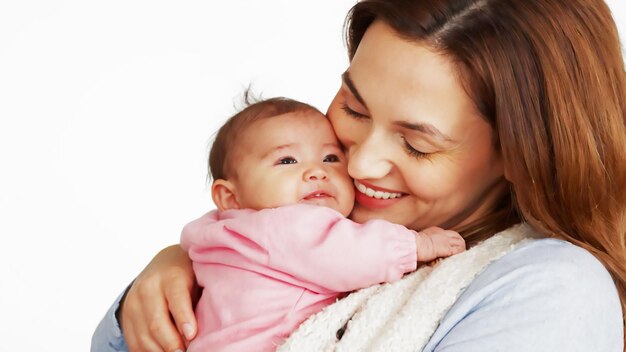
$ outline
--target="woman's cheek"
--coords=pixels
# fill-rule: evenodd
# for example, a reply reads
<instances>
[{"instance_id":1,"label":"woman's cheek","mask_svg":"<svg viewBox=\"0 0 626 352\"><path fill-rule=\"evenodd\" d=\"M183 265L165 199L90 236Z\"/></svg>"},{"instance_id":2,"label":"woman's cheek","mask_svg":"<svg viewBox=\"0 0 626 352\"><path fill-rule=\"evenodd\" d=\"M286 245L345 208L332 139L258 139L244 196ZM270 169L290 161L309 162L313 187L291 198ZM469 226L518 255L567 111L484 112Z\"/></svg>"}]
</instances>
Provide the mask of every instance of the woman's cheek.
<instances>
[{"instance_id":1,"label":"woman's cheek","mask_svg":"<svg viewBox=\"0 0 626 352\"><path fill-rule=\"evenodd\" d=\"M453 165L446 165L447 163L441 160L413 160L405 163L404 165L408 165L413 164L413 167L404 172L407 185L412 194L423 200L428 202L437 200L441 198L450 196L457 182L454 176L457 172Z\"/></svg>"}]
</instances>

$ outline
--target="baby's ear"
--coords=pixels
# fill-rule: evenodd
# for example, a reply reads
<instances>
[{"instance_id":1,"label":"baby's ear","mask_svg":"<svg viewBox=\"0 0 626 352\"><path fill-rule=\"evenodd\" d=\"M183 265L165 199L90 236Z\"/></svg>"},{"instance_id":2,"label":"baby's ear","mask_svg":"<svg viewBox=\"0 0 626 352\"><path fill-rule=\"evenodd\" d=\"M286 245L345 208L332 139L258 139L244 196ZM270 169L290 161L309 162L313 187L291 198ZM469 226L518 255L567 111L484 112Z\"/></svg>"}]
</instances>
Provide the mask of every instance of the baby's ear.
<instances>
[{"instance_id":1,"label":"baby's ear","mask_svg":"<svg viewBox=\"0 0 626 352\"><path fill-rule=\"evenodd\" d=\"M213 182L212 187L212 199L219 211L222 211L232 209L240 209L240 205L237 199L235 185L231 182L227 180L222 179L218 179Z\"/></svg>"}]
</instances>

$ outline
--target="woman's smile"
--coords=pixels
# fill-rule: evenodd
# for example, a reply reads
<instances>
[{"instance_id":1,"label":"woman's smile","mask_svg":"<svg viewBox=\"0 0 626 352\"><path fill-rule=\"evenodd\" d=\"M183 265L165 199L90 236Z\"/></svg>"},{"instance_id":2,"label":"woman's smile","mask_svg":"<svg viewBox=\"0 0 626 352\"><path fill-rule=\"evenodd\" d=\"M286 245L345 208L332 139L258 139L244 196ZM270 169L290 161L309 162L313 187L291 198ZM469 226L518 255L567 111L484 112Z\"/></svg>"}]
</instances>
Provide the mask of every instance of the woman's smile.
<instances>
[{"instance_id":1,"label":"woman's smile","mask_svg":"<svg viewBox=\"0 0 626 352\"><path fill-rule=\"evenodd\" d=\"M406 194L401 192L395 191L374 186L363 181L354 180L355 190L355 199L357 203L367 208L378 209L388 207L395 204L402 199Z\"/></svg>"}]
</instances>

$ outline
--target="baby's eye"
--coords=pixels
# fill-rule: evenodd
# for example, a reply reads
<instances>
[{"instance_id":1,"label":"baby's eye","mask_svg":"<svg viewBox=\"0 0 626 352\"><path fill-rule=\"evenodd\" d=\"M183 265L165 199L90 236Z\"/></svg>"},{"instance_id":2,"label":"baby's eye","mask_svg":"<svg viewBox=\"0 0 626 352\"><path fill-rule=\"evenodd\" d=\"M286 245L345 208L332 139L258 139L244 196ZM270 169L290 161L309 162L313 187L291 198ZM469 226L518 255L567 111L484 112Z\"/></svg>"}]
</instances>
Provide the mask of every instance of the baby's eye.
<instances>
[{"instance_id":1,"label":"baby's eye","mask_svg":"<svg viewBox=\"0 0 626 352\"><path fill-rule=\"evenodd\" d=\"M335 162L339 162L340 160L338 156L334 154L330 154L326 156L325 155L323 162L329 162L333 163Z\"/></svg>"},{"instance_id":2,"label":"baby's eye","mask_svg":"<svg viewBox=\"0 0 626 352\"><path fill-rule=\"evenodd\" d=\"M280 159L279 159L277 163L278 164L285 165L289 164L293 164L297 163L297 160L295 158L291 157L284 157Z\"/></svg>"}]
</instances>

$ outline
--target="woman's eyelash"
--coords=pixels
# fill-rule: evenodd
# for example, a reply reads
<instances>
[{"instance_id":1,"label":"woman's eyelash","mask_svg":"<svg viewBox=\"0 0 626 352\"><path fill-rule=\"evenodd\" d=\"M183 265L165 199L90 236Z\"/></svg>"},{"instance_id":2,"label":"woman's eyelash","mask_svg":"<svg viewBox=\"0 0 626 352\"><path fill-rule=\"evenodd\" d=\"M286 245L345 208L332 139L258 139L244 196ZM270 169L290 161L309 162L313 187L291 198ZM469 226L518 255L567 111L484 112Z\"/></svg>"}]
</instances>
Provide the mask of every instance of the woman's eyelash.
<instances>
[{"instance_id":1,"label":"woman's eyelash","mask_svg":"<svg viewBox=\"0 0 626 352\"><path fill-rule=\"evenodd\" d=\"M406 137L402 137L404 147L408 154L416 158L422 158L427 156L428 154L429 153L424 153L417 150L410 145L405 138Z\"/></svg>"},{"instance_id":2,"label":"woman's eyelash","mask_svg":"<svg viewBox=\"0 0 626 352\"><path fill-rule=\"evenodd\" d=\"M416 158L422 158L428 156L428 153L424 153L419 151L414 148L408 143L404 137L402 137L404 147L408 154ZM346 114L351 116L357 119L364 119L368 118L368 116L357 112L351 109L346 103L342 103L341 108Z\"/></svg>"},{"instance_id":3,"label":"woman's eyelash","mask_svg":"<svg viewBox=\"0 0 626 352\"><path fill-rule=\"evenodd\" d=\"M342 103L341 105L341 109L347 114L357 119L364 119L368 118L368 116L357 112L348 107L349 106L345 103Z\"/></svg>"}]
</instances>

